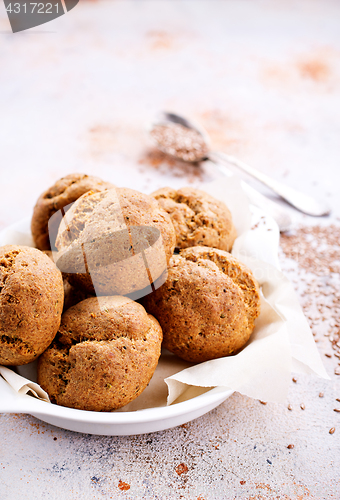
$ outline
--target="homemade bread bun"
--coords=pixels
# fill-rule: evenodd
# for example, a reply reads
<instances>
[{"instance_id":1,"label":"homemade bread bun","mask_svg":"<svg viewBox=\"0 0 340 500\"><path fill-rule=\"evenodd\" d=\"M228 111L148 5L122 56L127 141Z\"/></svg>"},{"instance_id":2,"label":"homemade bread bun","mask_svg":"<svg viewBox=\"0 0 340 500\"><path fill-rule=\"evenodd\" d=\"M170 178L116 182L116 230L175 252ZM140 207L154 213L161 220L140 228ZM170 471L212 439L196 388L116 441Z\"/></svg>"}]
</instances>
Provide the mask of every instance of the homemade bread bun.
<instances>
[{"instance_id":1,"label":"homemade bread bun","mask_svg":"<svg viewBox=\"0 0 340 500\"><path fill-rule=\"evenodd\" d=\"M23 365L36 359L51 343L59 327L63 305L64 294L62 277L60 272L48 256L35 248L13 245L7 245L0 248L0 365Z\"/></svg>"},{"instance_id":2,"label":"homemade bread bun","mask_svg":"<svg viewBox=\"0 0 340 500\"><path fill-rule=\"evenodd\" d=\"M151 283L155 283L166 272L166 268L175 246L175 233L170 217L158 204L154 198L131 189L117 188L97 193L86 193L75 202L66 215L60 225L56 245L60 254L56 263L72 285L79 287L88 293L99 295L123 295L136 293L149 287L146 293L151 292Z\"/></svg>"},{"instance_id":3,"label":"homemade bread bun","mask_svg":"<svg viewBox=\"0 0 340 500\"><path fill-rule=\"evenodd\" d=\"M122 407L137 397L147 386L156 368L161 351L162 331L158 321L146 312L143 306L126 297L112 296L113 297L89 298L70 308L63 314L61 323L55 342L40 356L38 364L38 382L49 395L52 402L63 406L92 411L109 411Z\"/></svg>"},{"instance_id":4,"label":"homemade bread bun","mask_svg":"<svg viewBox=\"0 0 340 500\"><path fill-rule=\"evenodd\" d=\"M197 189L187 187L177 190L165 187L156 191L152 194L157 200L162 208L167 211L170 216L174 226L176 235L176 247L180 249L200 245L217 248L228 251L230 251L237 235L232 220L231 213L225 204L206 193Z\"/></svg>"},{"instance_id":5,"label":"homemade bread bun","mask_svg":"<svg viewBox=\"0 0 340 500\"><path fill-rule=\"evenodd\" d=\"M43 193L38 199L35 206L31 222L31 229L34 242L37 248L41 250L48 250L51 248L50 243L50 232L53 240L55 238L60 220L51 221L49 228L49 221L53 214L77 200L80 196L89 191L97 192L114 187L111 183L103 181L97 177L91 176L85 174L75 173L66 176L60 179L52 186Z\"/></svg>"},{"instance_id":6,"label":"homemade bread bun","mask_svg":"<svg viewBox=\"0 0 340 500\"><path fill-rule=\"evenodd\" d=\"M200 362L229 355L237 352L246 344L254 328L254 322L260 311L260 302L259 287L250 270L227 252L213 248L201 247L193 247L181 251L179 255L174 255L170 262L166 282L158 289L144 298L143 303L148 311L158 319L163 330L163 346L181 358L193 362Z\"/></svg>"}]
</instances>

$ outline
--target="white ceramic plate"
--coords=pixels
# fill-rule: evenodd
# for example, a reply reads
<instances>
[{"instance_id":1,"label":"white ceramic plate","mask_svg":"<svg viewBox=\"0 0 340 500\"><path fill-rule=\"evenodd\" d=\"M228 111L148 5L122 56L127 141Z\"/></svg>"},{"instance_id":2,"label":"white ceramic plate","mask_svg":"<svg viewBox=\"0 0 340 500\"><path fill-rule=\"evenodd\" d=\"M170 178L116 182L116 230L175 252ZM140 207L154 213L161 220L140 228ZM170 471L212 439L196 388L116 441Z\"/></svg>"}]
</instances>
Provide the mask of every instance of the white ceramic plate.
<instances>
[{"instance_id":1,"label":"white ceramic plate","mask_svg":"<svg viewBox=\"0 0 340 500\"><path fill-rule=\"evenodd\" d=\"M0 377L0 412L19 413L25 413L30 414L41 420L65 429L80 432L103 435L130 435L148 433L167 429L190 421L206 413L217 406L229 397L233 391L219 388L215 388L192 399L169 406L126 412L95 412L78 410L44 402L28 395L19 395L10 387L4 379Z\"/></svg>"},{"instance_id":2,"label":"white ceramic plate","mask_svg":"<svg viewBox=\"0 0 340 500\"><path fill-rule=\"evenodd\" d=\"M21 395L14 391L8 383L0 375L0 413L25 413L30 414L41 420L65 429L80 432L102 435L130 435L148 433L167 429L190 421L206 413L220 404L231 395L233 391L221 388L213 388L191 399L168 406L157 407L133 411L97 412L78 410L44 402L30 395ZM33 245L29 232L30 219L28 218L7 228L0 233L0 246L7 244L14 244ZM18 373L28 378L28 374L32 368L18 367Z\"/></svg>"},{"instance_id":3,"label":"white ceramic plate","mask_svg":"<svg viewBox=\"0 0 340 500\"><path fill-rule=\"evenodd\" d=\"M20 395L12 389L10 385L0 376L0 412L25 413L30 414L46 422L68 430L93 434L106 435L130 435L148 433L167 429L190 421L208 412L226 400L234 392L229 389L218 387L210 389L203 389L200 394L183 401L167 406L150 407L133 411L126 411L122 410L111 412L95 412L79 410L60 406L44 402L30 395ZM34 246L30 235L30 217L9 227L0 233L0 246L7 244L18 244ZM34 381L35 375L31 367L19 367L18 373ZM255 220L259 220L266 215L261 211L254 208ZM266 216L267 221L278 231L275 222ZM277 259L277 255L263 256L265 261L271 258ZM278 238L273 231L271 238ZM264 250L267 245L263 245Z\"/></svg>"}]
</instances>

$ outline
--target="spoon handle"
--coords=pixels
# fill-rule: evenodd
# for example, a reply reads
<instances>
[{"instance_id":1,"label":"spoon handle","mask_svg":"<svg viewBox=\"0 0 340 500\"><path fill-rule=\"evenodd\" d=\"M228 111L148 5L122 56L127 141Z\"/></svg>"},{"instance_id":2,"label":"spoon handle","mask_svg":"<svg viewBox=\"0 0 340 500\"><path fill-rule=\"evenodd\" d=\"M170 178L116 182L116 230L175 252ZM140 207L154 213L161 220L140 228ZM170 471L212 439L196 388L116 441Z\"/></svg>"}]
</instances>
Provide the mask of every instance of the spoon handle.
<instances>
[{"instance_id":1,"label":"spoon handle","mask_svg":"<svg viewBox=\"0 0 340 500\"><path fill-rule=\"evenodd\" d=\"M214 159L234 165L261 182L300 211L313 216L322 216L330 214L330 209L328 205L294 189L270 177L245 163L230 155L225 154L221 152L214 152L209 155L209 159Z\"/></svg>"},{"instance_id":2,"label":"spoon handle","mask_svg":"<svg viewBox=\"0 0 340 500\"><path fill-rule=\"evenodd\" d=\"M273 201L263 195L257 191L244 181L241 181L241 185L249 200L252 204L262 209L267 213L272 216L278 225L280 232L284 232L289 230L291 226L292 221L290 215L279 205ZM220 172L227 176L233 175L231 171L215 159L215 158L211 157L209 159L213 162Z\"/></svg>"}]
</instances>

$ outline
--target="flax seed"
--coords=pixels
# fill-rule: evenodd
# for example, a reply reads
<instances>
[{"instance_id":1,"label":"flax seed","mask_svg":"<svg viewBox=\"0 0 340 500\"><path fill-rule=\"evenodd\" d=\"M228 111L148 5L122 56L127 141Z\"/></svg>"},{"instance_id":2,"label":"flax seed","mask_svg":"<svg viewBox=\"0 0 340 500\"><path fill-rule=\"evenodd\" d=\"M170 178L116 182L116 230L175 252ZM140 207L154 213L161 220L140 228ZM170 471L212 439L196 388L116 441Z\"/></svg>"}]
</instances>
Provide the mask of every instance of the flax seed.
<instances>
[{"instance_id":1,"label":"flax seed","mask_svg":"<svg viewBox=\"0 0 340 500\"><path fill-rule=\"evenodd\" d=\"M208 150L204 140L201 134L195 130L189 129L177 123L166 124L161 124L155 125L150 134L157 143L162 151L185 161L198 161L208 154Z\"/></svg>"}]
</instances>

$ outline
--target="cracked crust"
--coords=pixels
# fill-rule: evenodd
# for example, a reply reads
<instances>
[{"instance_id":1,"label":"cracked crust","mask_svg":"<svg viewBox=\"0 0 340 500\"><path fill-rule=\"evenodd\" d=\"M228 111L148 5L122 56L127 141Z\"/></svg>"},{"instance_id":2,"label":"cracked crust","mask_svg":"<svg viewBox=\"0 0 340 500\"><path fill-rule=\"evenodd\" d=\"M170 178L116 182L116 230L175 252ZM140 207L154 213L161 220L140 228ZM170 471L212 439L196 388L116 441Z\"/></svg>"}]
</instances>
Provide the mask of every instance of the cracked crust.
<instances>
[{"instance_id":1,"label":"cracked crust","mask_svg":"<svg viewBox=\"0 0 340 500\"><path fill-rule=\"evenodd\" d=\"M63 285L61 274L52 261L39 250L25 246L7 245L0 248L0 364L7 365L22 365L30 362L37 358L51 343L59 327L64 298Z\"/></svg>"},{"instance_id":2,"label":"cracked crust","mask_svg":"<svg viewBox=\"0 0 340 500\"><path fill-rule=\"evenodd\" d=\"M71 284L82 289L88 293L104 295L122 295L138 292L157 280L165 270L175 247L175 233L170 217L158 204L154 198L128 188L117 188L99 193L86 193L74 203L60 226L56 242L60 254L58 265Z\"/></svg>"},{"instance_id":3,"label":"cracked crust","mask_svg":"<svg viewBox=\"0 0 340 500\"><path fill-rule=\"evenodd\" d=\"M35 205L31 223L31 228L32 234L36 247L41 250L50 250L50 244L48 223L53 214L60 210L69 204L75 202L80 196L89 191L98 192L114 187L111 183L102 181L100 178L83 174L76 173L68 175L60 179L40 196ZM52 228L52 232L56 233L58 228Z\"/></svg>"},{"instance_id":4,"label":"cracked crust","mask_svg":"<svg viewBox=\"0 0 340 500\"><path fill-rule=\"evenodd\" d=\"M260 311L260 302L259 287L250 270L227 252L211 248L193 247L182 251L171 259L166 282L157 290L143 299L146 309L158 319L163 330L163 346L183 359L193 362L201 362L233 354L242 348L248 340L254 328L254 322Z\"/></svg>"},{"instance_id":5,"label":"cracked crust","mask_svg":"<svg viewBox=\"0 0 340 500\"><path fill-rule=\"evenodd\" d=\"M52 402L63 406L94 411L109 411L122 407L137 397L147 386L156 368L161 351L162 331L158 321L146 312L143 306L125 297L113 296L112 297L92 298L87 299L69 309L63 314L61 324L55 342L40 356L38 364L38 382L49 395Z\"/></svg>"},{"instance_id":6,"label":"cracked crust","mask_svg":"<svg viewBox=\"0 0 340 500\"><path fill-rule=\"evenodd\" d=\"M176 247L180 249L200 245L217 248L228 251L230 251L237 235L232 220L231 213L225 204L206 193L197 189L187 187L177 190L165 187L152 193L162 207L171 217L176 233Z\"/></svg>"}]
</instances>

